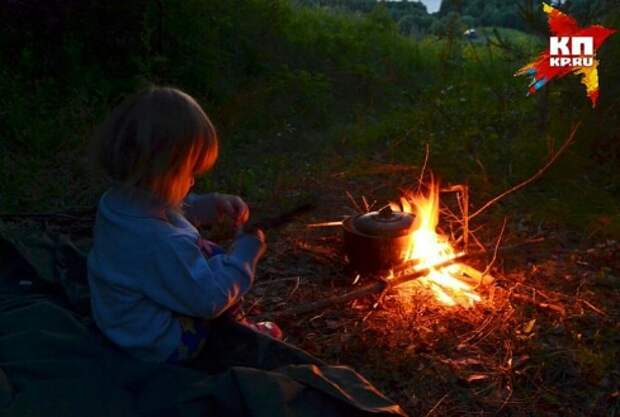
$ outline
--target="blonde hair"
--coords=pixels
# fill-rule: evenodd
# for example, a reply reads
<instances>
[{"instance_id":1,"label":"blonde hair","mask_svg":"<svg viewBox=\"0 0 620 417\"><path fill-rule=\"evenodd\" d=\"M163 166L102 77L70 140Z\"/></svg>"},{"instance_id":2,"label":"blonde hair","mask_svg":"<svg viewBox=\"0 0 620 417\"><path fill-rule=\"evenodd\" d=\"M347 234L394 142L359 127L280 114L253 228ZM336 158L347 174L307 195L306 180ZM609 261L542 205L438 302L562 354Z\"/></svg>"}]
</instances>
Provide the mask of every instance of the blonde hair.
<instances>
[{"instance_id":1,"label":"blonde hair","mask_svg":"<svg viewBox=\"0 0 620 417\"><path fill-rule=\"evenodd\" d=\"M191 97L178 89L167 87L151 87L125 100L113 110L97 131L93 149L95 160L103 169L109 179L123 186L140 188L149 190L158 198L173 207L179 207L186 191L180 182L196 174L204 173L213 166L218 155L218 136L213 124L197 102Z\"/></svg>"}]
</instances>

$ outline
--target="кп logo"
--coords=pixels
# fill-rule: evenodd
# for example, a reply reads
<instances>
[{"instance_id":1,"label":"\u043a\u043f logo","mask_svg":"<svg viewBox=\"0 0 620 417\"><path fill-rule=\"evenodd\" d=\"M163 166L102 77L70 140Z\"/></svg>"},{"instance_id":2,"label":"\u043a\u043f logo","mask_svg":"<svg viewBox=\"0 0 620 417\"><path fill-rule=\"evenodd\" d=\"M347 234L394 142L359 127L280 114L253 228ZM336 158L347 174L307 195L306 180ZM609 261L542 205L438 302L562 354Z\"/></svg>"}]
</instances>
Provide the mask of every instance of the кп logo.
<instances>
[{"instance_id":1,"label":"\u043a\u043f logo","mask_svg":"<svg viewBox=\"0 0 620 417\"><path fill-rule=\"evenodd\" d=\"M594 59L594 41L593 37L584 37L580 36L570 37L565 36L563 37L552 36L550 39L550 67L563 67L567 66L576 67L592 67Z\"/></svg>"},{"instance_id":2,"label":"\u043a\u043f logo","mask_svg":"<svg viewBox=\"0 0 620 417\"><path fill-rule=\"evenodd\" d=\"M573 18L543 2L543 11L547 13L550 30L554 36L550 37L549 49L539 55L537 60L519 69L515 76L524 75L533 76L529 88L528 95L533 94L551 80L555 78L560 78L572 73L582 76L581 83L585 85L588 96L595 108L599 94L598 68L599 62L596 58L596 51L615 30L596 25L585 28L580 27Z\"/></svg>"}]
</instances>

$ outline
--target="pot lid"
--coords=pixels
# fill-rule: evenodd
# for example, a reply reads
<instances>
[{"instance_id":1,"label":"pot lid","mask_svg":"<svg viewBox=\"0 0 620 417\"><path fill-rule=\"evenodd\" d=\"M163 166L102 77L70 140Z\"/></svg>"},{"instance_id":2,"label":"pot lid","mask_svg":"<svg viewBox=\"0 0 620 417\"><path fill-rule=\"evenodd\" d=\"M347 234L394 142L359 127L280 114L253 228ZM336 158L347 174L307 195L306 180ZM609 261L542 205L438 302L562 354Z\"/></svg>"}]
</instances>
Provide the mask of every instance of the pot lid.
<instances>
[{"instance_id":1,"label":"pot lid","mask_svg":"<svg viewBox=\"0 0 620 417\"><path fill-rule=\"evenodd\" d=\"M356 230L367 235L392 237L401 236L409 232L412 225L414 216L410 213L400 212L394 212L388 204L387 206L380 210L366 213L355 218L353 222Z\"/></svg>"}]
</instances>

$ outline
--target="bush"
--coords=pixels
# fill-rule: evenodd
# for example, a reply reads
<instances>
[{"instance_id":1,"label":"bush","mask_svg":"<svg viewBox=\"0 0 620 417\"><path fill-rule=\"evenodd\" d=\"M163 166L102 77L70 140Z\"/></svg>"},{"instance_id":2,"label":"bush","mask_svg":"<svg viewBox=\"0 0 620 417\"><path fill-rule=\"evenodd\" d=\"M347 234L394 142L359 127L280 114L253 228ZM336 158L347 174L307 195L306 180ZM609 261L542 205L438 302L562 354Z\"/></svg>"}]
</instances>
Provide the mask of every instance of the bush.
<instances>
[{"instance_id":1,"label":"bush","mask_svg":"<svg viewBox=\"0 0 620 417\"><path fill-rule=\"evenodd\" d=\"M493 194L531 174L547 155L549 138L562 138L573 121L585 120L575 148L547 179L578 212L567 217L586 225L609 212L612 219L620 178L616 167L620 157L617 103L620 92L620 69L610 64L620 59L619 36L612 37L600 52L601 98L593 112L577 79L567 79L553 83L533 97L526 98L527 80L511 75L532 56L530 37L516 31L498 31L507 41L500 46L466 43L461 35L465 27L457 13L447 14L432 27L440 35L415 38L398 33L413 22L403 21L399 27L386 8L375 8L368 16L325 8L302 7L284 0L178 0L122 3L96 0L43 2L36 0L4 3L0 11L4 23L0 47L0 127L5 134L0 142L0 169L10 174L0 177L0 210L30 210L94 204L104 185L96 176L87 176L86 148L94 127L121 98L150 83L176 85L197 98L214 120L223 138L222 156L215 172L201 185L245 193L249 200L269 199L282 186L293 186L335 164L357 164L372 158L418 164L426 142L431 144L433 166L446 181L469 181L478 194ZM577 182L597 204L576 204L581 195L572 183ZM525 206L538 197L536 187L514 200ZM620 27L619 13L608 12L604 25Z\"/></svg>"}]
</instances>

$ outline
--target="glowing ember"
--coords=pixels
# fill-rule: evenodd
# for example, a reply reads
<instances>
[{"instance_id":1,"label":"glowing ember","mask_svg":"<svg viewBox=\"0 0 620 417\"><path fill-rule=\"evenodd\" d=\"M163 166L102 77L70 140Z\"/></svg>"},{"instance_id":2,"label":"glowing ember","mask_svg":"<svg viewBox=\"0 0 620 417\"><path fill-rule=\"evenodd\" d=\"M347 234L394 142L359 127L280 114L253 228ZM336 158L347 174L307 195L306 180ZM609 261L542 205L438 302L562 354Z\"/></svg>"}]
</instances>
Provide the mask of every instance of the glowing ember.
<instances>
[{"instance_id":1,"label":"glowing ember","mask_svg":"<svg viewBox=\"0 0 620 417\"><path fill-rule=\"evenodd\" d=\"M418 194L401 199L402 211L415 213L415 221L410 235L409 246L407 250L407 260L418 260L415 270L424 269L448 260L458 255L454 250L447 237L438 234L436 230L439 219L439 183L431 182L428 195ZM458 305L469 306L480 300L473 286L458 278L473 268L459 263L454 263L441 269L430 268L431 272L417 281L432 291L437 301L445 305L452 306ZM393 209L398 205L392 204Z\"/></svg>"}]
</instances>

